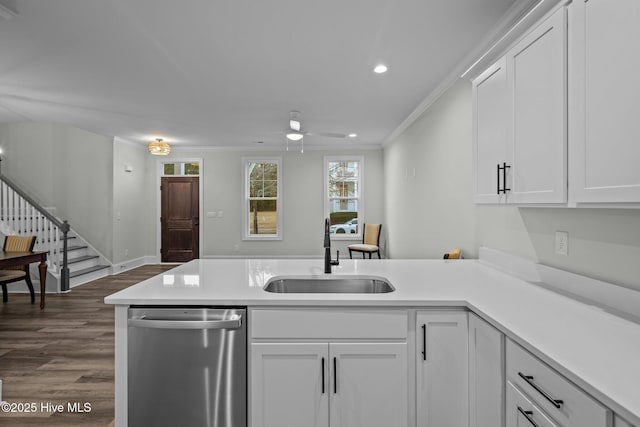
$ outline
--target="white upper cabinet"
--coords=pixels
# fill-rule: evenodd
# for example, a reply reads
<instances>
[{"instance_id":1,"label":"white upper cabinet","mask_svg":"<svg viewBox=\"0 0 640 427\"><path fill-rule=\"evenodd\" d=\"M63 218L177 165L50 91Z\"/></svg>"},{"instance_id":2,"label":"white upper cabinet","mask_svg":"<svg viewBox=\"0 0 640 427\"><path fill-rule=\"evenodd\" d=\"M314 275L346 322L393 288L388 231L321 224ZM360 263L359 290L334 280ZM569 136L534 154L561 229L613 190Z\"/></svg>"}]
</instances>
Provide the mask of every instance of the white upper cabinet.
<instances>
[{"instance_id":1,"label":"white upper cabinet","mask_svg":"<svg viewBox=\"0 0 640 427\"><path fill-rule=\"evenodd\" d=\"M479 203L539 203L567 203L567 46L566 9L562 8L527 34L502 58L472 82L473 118L474 202Z\"/></svg>"},{"instance_id":2,"label":"white upper cabinet","mask_svg":"<svg viewBox=\"0 0 640 427\"><path fill-rule=\"evenodd\" d=\"M511 164L509 201L515 203L567 203L567 93L567 63L566 8L561 8L522 39L507 55L507 70L513 101L512 110L513 148Z\"/></svg>"},{"instance_id":3,"label":"white upper cabinet","mask_svg":"<svg viewBox=\"0 0 640 427\"><path fill-rule=\"evenodd\" d=\"M500 203L505 201L505 195L501 171L497 169L510 157L509 122L508 118L510 109L506 65L504 57L484 72L472 82L473 114L473 133L474 137L473 148L474 172L474 202L479 203Z\"/></svg>"},{"instance_id":4,"label":"white upper cabinet","mask_svg":"<svg viewBox=\"0 0 640 427\"><path fill-rule=\"evenodd\" d=\"M569 8L570 48L569 52L570 80L569 101L570 187L570 201L581 203L589 202L612 203L640 203L640 80L638 76L640 65L640 0L583 0L573 2Z\"/></svg>"}]
</instances>

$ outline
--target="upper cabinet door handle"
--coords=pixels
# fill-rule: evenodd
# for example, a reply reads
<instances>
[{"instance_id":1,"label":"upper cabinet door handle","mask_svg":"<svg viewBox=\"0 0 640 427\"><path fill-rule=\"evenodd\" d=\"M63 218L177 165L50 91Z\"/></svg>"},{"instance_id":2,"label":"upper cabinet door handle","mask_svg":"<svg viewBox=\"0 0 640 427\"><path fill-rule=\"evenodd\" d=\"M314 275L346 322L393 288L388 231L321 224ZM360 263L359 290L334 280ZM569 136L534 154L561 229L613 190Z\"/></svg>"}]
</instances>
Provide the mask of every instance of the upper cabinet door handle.
<instances>
[{"instance_id":1,"label":"upper cabinet door handle","mask_svg":"<svg viewBox=\"0 0 640 427\"><path fill-rule=\"evenodd\" d=\"M555 399L548 393L534 382L534 377L526 375L518 371L518 375L547 400L557 408L561 408L564 402L559 399Z\"/></svg>"},{"instance_id":2,"label":"upper cabinet door handle","mask_svg":"<svg viewBox=\"0 0 640 427\"><path fill-rule=\"evenodd\" d=\"M504 194L508 191L510 191L510 188L507 188L506 183L507 185L506 172L507 174L507 169L510 169L510 166L505 163L507 162L503 162L503 165L497 164L497 193L498 195L502 193ZM502 170L502 180L503 184L501 189L500 180L500 173Z\"/></svg>"}]
</instances>

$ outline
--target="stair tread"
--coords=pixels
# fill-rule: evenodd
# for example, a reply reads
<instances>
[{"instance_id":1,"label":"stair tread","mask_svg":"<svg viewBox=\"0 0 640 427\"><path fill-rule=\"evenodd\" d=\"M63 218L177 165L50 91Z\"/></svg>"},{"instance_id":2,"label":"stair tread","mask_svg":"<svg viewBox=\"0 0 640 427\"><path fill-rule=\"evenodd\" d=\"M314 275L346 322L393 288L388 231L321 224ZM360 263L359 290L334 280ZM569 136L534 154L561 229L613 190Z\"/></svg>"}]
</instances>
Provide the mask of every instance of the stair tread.
<instances>
[{"instance_id":1,"label":"stair tread","mask_svg":"<svg viewBox=\"0 0 640 427\"><path fill-rule=\"evenodd\" d=\"M95 266L80 270L69 272L69 277L71 278L79 276L104 269L109 268L109 265L99 265Z\"/></svg>"},{"instance_id":2,"label":"stair tread","mask_svg":"<svg viewBox=\"0 0 640 427\"><path fill-rule=\"evenodd\" d=\"M82 256L68 259L68 264L71 264L80 262L88 260L100 258L99 257L98 255L85 255L87 256Z\"/></svg>"}]
</instances>

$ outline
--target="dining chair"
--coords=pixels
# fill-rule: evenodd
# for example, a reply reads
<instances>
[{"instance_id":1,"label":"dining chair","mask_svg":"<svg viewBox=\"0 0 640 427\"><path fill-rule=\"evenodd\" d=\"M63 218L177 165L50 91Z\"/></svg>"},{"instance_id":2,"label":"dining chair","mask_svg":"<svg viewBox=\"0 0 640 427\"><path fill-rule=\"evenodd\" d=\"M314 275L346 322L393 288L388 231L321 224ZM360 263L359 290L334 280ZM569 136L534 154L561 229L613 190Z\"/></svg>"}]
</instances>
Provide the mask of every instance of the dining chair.
<instances>
[{"instance_id":1,"label":"dining chair","mask_svg":"<svg viewBox=\"0 0 640 427\"><path fill-rule=\"evenodd\" d=\"M27 283L31 299L31 304L34 304L35 300L34 290L29 271L29 264L14 266L0 269L0 284L2 287L3 299L3 303L8 302L7 284L23 280ZM36 236L27 236L7 235L4 240L3 251L7 253L16 252L31 252L35 244Z\"/></svg>"},{"instance_id":2,"label":"dining chair","mask_svg":"<svg viewBox=\"0 0 640 427\"><path fill-rule=\"evenodd\" d=\"M377 253L379 259L381 258L380 254L379 245L380 233L382 225L380 224L364 224L363 231L363 239L362 243L349 245L348 247L350 258L352 258L352 252L361 252L364 259L366 254L369 253L369 259L371 259L373 253Z\"/></svg>"}]
</instances>

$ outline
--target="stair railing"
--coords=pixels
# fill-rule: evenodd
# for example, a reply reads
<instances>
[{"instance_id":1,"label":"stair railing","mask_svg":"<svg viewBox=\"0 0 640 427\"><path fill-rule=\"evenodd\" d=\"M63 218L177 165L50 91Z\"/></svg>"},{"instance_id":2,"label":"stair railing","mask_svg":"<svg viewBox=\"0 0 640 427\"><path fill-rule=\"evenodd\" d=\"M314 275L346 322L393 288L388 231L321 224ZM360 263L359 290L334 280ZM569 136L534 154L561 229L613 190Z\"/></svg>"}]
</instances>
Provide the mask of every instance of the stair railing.
<instances>
[{"instance_id":1,"label":"stair railing","mask_svg":"<svg viewBox=\"0 0 640 427\"><path fill-rule=\"evenodd\" d=\"M69 291L68 249L67 239L70 228L68 221L58 219L24 192L8 178L0 173L0 219L6 234L31 235L36 235L36 248L48 252L47 260L48 268L53 274L59 274L61 291ZM62 250L59 249L62 241Z\"/></svg>"}]
</instances>

